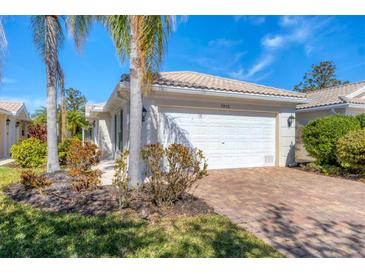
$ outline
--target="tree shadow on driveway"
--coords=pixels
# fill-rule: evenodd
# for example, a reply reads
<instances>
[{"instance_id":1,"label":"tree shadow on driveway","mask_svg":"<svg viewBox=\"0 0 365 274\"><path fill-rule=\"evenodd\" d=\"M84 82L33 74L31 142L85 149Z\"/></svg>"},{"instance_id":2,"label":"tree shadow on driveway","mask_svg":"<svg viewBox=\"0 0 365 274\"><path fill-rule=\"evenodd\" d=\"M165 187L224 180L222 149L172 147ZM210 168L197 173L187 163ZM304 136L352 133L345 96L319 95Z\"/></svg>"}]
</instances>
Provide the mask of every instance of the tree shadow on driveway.
<instances>
[{"instance_id":1,"label":"tree shadow on driveway","mask_svg":"<svg viewBox=\"0 0 365 274\"><path fill-rule=\"evenodd\" d=\"M298 257L365 257L365 226L351 221L332 220L323 218L319 219L313 216L308 216L295 214L293 210L283 202L278 204L267 204L265 213L258 221L260 225L260 229L256 233L257 235L270 243L280 251L289 256Z\"/></svg>"}]
</instances>

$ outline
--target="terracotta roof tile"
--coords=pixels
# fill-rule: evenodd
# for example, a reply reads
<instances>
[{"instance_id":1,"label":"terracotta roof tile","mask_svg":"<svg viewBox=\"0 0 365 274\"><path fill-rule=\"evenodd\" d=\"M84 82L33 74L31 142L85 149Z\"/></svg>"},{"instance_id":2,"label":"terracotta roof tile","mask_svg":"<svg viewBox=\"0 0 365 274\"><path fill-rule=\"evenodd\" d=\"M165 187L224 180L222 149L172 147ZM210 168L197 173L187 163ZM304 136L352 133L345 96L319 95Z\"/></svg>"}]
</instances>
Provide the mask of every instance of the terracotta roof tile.
<instances>
[{"instance_id":1,"label":"terracotta roof tile","mask_svg":"<svg viewBox=\"0 0 365 274\"><path fill-rule=\"evenodd\" d=\"M14 116L17 112L24 104L23 102L5 101L0 101L0 108L7 111L12 113Z\"/></svg>"},{"instance_id":2,"label":"terracotta roof tile","mask_svg":"<svg viewBox=\"0 0 365 274\"><path fill-rule=\"evenodd\" d=\"M365 88L365 81L360 82L352 83L319 90L307 93L307 98L311 100L311 102L304 104L297 105L297 109L304 109L314 107L324 106L331 105L346 103L363 104L365 103L365 99L355 98L348 98L347 96L356 91L362 88Z\"/></svg>"},{"instance_id":3,"label":"terracotta roof tile","mask_svg":"<svg viewBox=\"0 0 365 274\"><path fill-rule=\"evenodd\" d=\"M301 94L294 92L282 89L270 87L262 85L226 78L205 74L196 72L186 71L179 71L177 72L161 72L156 78L153 83L154 85L158 85L180 87L186 88L207 89L236 92L250 94L256 94L280 96L301 98L305 98L305 96ZM121 80L128 80L125 76Z\"/></svg>"}]
</instances>

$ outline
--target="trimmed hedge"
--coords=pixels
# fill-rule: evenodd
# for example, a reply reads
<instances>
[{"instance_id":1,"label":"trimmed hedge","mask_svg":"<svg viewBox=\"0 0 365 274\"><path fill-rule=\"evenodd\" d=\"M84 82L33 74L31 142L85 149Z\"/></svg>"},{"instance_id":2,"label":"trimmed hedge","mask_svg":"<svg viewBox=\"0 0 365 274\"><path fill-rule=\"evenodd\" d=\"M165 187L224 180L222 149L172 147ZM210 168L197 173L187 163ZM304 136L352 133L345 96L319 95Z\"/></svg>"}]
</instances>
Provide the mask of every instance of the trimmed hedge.
<instances>
[{"instance_id":1,"label":"trimmed hedge","mask_svg":"<svg viewBox=\"0 0 365 274\"><path fill-rule=\"evenodd\" d=\"M346 135L339 140L337 146L337 155L339 163L345 168L349 169L365 174L365 128L360 130L351 132Z\"/></svg>"},{"instance_id":2,"label":"trimmed hedge","mask_svg":"<svg viewBox=\"0 0 365 274\"><path fill-rule=\"evenodd\" d=\"M352 116L338 115L324 117L311 121L303 128L302 133L303 142L306 149L310 155L316 159L319 163L324 164L338 164L336 153L336 149L337 141L351 131L355 131L360 129L360 123L358 119Z\"/></svg>"}]
</instances>

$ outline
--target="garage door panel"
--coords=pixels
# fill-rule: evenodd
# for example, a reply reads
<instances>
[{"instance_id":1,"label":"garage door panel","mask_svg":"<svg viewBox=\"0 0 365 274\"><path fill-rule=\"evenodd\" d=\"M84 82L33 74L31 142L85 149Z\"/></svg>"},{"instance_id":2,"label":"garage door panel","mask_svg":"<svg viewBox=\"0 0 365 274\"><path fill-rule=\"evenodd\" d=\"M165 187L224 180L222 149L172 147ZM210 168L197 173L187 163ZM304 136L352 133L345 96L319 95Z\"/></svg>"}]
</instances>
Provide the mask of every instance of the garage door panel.
<instances>
[{"instance_id":1,"label":"garage door panel","mask_svg":"<svg viewBox=\"0 0 365 274\"><path fill-rule=\"evenodd\" d=\"M275 145L275 120L274 116L265 116L261 114L250 114L219 112L221 113L201 113L190 110L174 110L164 109L161 114L161 132L162 142L165 146L174 142L183 144L202 149L208 160L208 165L210 169L226 168L232 168L274 165ZM165 124L172 123L173 127Z\"/></svg>"}]
</instances>

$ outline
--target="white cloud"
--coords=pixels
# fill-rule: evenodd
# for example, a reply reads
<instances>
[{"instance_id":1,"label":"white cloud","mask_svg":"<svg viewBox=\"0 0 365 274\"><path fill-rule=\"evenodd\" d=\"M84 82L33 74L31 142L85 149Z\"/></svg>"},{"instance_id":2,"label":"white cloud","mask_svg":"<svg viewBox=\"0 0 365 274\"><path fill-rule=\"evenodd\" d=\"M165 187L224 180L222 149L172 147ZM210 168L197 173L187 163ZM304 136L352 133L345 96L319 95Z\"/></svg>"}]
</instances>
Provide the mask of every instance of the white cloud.
<instances>
[{"instance_id":1,"label":"white cloud","mask_svg":"<svg viewBox=\"0 0 365 274\"><path fill-rule=\"evenodd\" d=\"M242 68L239 69L239 70L228 73L229 76L236 79L243 80L258 80L256 77L257 74L262 71L270 65L271 65L274 60L273 56L270 54L266 54L268 55L265 55L260 59L250 68L247 71ZM261 81L264 77L260 77ZM265 77L267 76L269 75L265 75Z\"/></svg>"},{"instance_id":2,"label":"white cloud","mask_svg":"<svg viewBox=\"0 0 365 274\"><path fill-rule=\"evenodd\" d=\"M250 24L258 26L264 24L266 21L266 16L254 16L250 15L252 16L234 16L234 20L235 22L244 21L249 22Z\"/></svg>"},{"instance_id":3,"label":"white cloud","mask_svg":"<svg viewBox=\"0 0 365 274\"><path fill-rule=\"evenodd\" d=\"M286 38L280 35L275 35L277 36L265 36L262 41L262 45L265 47L271 48L275 48L283 46L284 41L285 43Z\"/></svg>"},{"instance_id":4,"label":"white cloud","mask_svg":"<svg viewBox=\"0 0 365 274\"><path fill-rule=\"evenodd\" d=\"M284 27L292 26L298 24L298 23L300 19L300 17L296 16L284 16L280 17L280 19L279 24Z\"/></svg>"},{"instance_id":5,"label":"white cloud","mask_svg":"<svg viewBox=\"0 0 365 274\"><path fill-rule=\"evenodd\" d=\"M241 44L242 44L243 40L232 40L224 38L218 38L213 40L212 40L208 42L209 47L210 46L219 47L230 47L235 46Z\"/></svg>"},{"instance_id":6,"label":"white cloud","mask_svg":"<svg viewBox=\"0 0 365 274\"><path fill-rule=\"evenodd\" d=\"M3 77L5 78L1 79L1 82L4 84L12 84L17 82L17 80L12 78L7 77Z\"/></svg>"}]
</instances>

